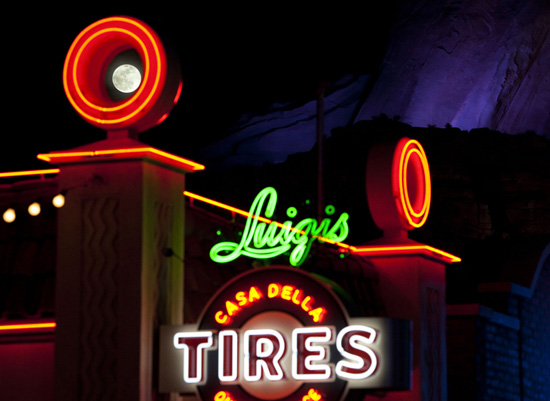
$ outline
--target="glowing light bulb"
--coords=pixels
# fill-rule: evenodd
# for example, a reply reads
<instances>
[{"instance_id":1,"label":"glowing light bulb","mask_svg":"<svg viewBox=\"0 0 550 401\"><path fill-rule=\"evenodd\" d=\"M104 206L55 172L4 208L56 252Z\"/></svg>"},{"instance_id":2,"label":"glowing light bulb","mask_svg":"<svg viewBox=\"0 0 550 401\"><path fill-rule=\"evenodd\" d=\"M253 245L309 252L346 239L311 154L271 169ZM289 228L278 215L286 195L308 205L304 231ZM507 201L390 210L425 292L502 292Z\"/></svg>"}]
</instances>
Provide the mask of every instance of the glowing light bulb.
<instances>
[{"instance_id":1,"label":"glowing light bulb","mask_svg":"<svg viewBox=\"0 0 550 401\"><path fill-rule=\"evenodd\" d=\"M112 76L112 80L113 84L117 90L123 93L131 93L135 91L140 85L142 79L140 71L134 66L130 64L122 64L115 69Z\"/></svg>"},{"instance_id":2,"label":"glowing light bulb","mask_svg":"<svg viewBox=\"0 0 550 401\"><path fill-rule=\"evenodd\" d=\"M4 212L3 216L3 220L7 223L11 223L15 220L16 216L15 210L13 208L9 208Z\"/></svg>"},{"instance_id":3,"label":"glowing light bulb","mask_svg":"<svg viewBox=\"0 0 550 401\"><path fill-rule=\"evenodd\" d=\"M40 204L37 202L35 202L28 206L28 213L32 216L36 216L40 214L41 210Z\"/></svg>"},{"instance_id":4,"label":"glowing light bulb","mask_svg":"<svg viewBox=\"0 0 550 401\"><path fill-rule=\"evenodd\" d=\"M65 198L63 194L58 194L52 199L52 203L56 208L60 208L64 206L65 202Z\"/></svg>"}]
</instances>

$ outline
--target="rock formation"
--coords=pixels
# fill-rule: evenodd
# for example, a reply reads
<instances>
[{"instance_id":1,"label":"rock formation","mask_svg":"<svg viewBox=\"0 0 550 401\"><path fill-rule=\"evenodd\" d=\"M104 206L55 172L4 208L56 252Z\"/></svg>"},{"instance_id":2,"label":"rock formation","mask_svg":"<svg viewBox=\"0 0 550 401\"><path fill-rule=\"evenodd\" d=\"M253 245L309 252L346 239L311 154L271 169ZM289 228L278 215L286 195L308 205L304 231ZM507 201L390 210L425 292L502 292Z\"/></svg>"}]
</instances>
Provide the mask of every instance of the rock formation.
<instances>
[{"instance_id":1,"label":"rock formation","mask_svg":"<svg viewBox=\"0 0 550 401\"><path fill-rule=\"evenodd\" d=\"M414 126L425 127L429 125L440 127L450 124L461 129L487 128L511 134L533 131L540 135L550 135L550 3L543 1L522 0L518 1L468 0L438 2L417 0L403 2L396 17L379 77L355 120L367 120L382 113L391 116L398 115L405 122Z\"/></svg>"},{"instance_id":2,"label":"rock formation","mask_svg":"<svg viewBox=\"0 0 550 401\"><path fill-rule=\"evenodd\" d=\"M335 82L326 94L324 131L328 136L333 129L383 116L417 127L455 127L465 132L482 128L509 134L531 132L550 138L550 2L541 0L461 0L438 2L423 0L401 1L396 10L392 29L378 75L359 75L343 77L341 81ZM302 105L277 104L264 113L244 116L228 136L196 157L208 164L210 168L242 164L257 165L284 161L289 154L310 150L316 142L316 121L315 94L312 94L311 101Z\"/></svg>"}]
</instances>

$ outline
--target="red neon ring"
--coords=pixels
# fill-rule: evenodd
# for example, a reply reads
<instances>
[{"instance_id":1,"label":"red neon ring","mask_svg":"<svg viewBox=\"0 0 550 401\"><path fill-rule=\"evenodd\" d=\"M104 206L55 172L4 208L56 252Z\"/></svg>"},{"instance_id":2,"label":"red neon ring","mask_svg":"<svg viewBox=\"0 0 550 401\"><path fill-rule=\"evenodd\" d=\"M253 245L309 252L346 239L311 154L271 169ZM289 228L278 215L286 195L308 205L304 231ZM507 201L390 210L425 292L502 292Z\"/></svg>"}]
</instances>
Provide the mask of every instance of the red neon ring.
<instances>
[{"instance_id":1,"label":"red neon ring","mask_svg":"<svg viewBox=\"0 0 550 401\"><path fill-rule=\"evenodd\" d=\"M128 128L150 111L163 91L167 70L166 54L160 39L151 28L139 20L128 17L109 17L91 24L80 33L73 42L67 54L63 70L63 83L66 94L71 104L84 119L95 125L110 129ZM143 62L144 74L140 87L131 97L119 102L112 101L105 93L103 87L103 75L109 63L117 53L133 48L139 55Z\"/></svg>"},{"instance_id":2,"label":"red neon ring","mask_svg":"<svg viewBox=\"0 0 550 401\"><path fill-rule=\"evenodd\" d=\"M431 182L428 162L424 149L418 141L410 139L402 138L398 144L394 157L394 166L398 171L397 175L398 179L394 184L394 196L399 213L402 221L407 229L417 228L421 227L426 221L428 216L431 200ZM411 181L414 186L415 199L411 200L410 196L411 192L409 187L410 181L410 164L413 169L414 176Z\"/></svg>"}]
</instances>

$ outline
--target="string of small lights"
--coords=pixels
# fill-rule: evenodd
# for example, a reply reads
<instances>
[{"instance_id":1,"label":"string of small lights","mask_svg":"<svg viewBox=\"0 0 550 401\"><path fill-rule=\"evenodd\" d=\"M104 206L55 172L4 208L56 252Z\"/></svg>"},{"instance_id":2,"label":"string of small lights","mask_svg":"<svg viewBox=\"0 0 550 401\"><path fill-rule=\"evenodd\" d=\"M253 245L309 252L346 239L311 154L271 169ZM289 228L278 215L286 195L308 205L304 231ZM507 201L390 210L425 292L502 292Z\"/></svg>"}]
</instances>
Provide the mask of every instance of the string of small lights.
<instances>
[{"instance_id":1,"label":"string of small lights","mask_svg":"<svg viewBox=\"0 0 550 401\"><path fill-rule=\"evenodd\" d=\"M0 173L0 178L21 177L27 177L38 176L43 180L45 175L55 174L59 173L59 169L46 169L42 170L17 171L13 172L4 172ZM2 217L3 221L7 223L13 223L17 217L17 207L14 206L10 206L3 212ZM30 203L27 208L28 215L37 216L41 214L43 198L40 200L36 200ZM62 191L51 198L51 202L54 207L59 208L63 207L65 204L65 193Z\"/></svg>"}]
</instances>

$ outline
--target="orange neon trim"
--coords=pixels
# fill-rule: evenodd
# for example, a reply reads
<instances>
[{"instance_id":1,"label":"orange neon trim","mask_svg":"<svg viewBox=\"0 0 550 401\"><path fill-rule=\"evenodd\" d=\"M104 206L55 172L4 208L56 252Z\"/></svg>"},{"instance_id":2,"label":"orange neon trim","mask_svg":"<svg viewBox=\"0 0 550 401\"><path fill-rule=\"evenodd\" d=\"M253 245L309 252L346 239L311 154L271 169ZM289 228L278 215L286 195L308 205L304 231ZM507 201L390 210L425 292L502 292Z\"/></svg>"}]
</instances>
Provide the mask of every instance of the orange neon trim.
<instances>
[{"instance_id":1,"label":"orange neon trim","mask_svg":"<svg viewBox=\"0 0 550 401\"><path fill-rule=\"evenodd\" d=\"M36 175L55 174L59 173L60 169L43 169L41 170L31 170L25 171L5 172L1 172L0 174L0 178L8 177L25 176Z\"/></svg>"},{"instance_id":2,"label":"orange neon trim","mask_svg":"<svg viewBox=\"0 0 550 401\"><path fill-rule=\"evenodd\" d=\"M57 152L45 154L38 154L37 157L38 159L43 160L49 162L56 158L68 157L72 158L79 157L90 157L94 156L94 152L92 151L80 151L76 152Z\"/></svg>"},{"instance_id":3,"label":"orange neon trim","mask_svg":"<svg viewBox=\"0 0 550 401\"><path fill-rule=\"evenodd\" d=\"M461 258L428 245L383 245L381 246L363 246L359 247L353 246L350 247L351 252L355 254L368 255L389 256L397 254L412 254L421 253L429 256L432 254L449 261L450 262L460 262Z\"/></svg>"},{"instance_id":4,"label":"orange neon trim","mask_svg":"<svg viewBox=\"0 0 550 401\"><path fill-rule=\"evenodd\" d=\"M44 323L34 323L18 324L14 324L0 325L0 331L17 330L30 330L34 329L55 328L57 323L53 322L46 322Z\"/></svg>"},{"instance_id":5,"label":"orange neon trim","mask_svg":"<svg viewBox=\"0 0 550 401\"><path fill-rule=\"evenodd\" d=\"M150 153L165 158L190 167L193 171L204 170L206 166L192 161L152 147L137 147L135 148L125 148L90 151L77 151L57 152L37 155L38 159L50 162L54 161L56 159L68 159L92 157L105 156L114 156L119 155L138 156Z\"/></svg>"},{"instance_id":6,"label":"orange neon trim","mask_svg":"<svg viewBox=\"0 0 550 401\"><path fill-rule=\"evenodd\" d=\"M236 208L220 202L192 193L188 191L183 191L183 194L188 197L210 204L241 215L245 217L250 216L250 213L241 209ZM257 216L259 220L268 224L272 222L271 220L261 216Z\"/></svg>"},{"instance_id":7,"label":"orange neon trim","mask_svg":"<svg viewBox=\"0 0 550 401\"><path fill-rule=\"evenodd\" d=\"M398 254L415 254L419 253L431 256L435 256L439 259L443 259L451 263L460 262L461 258L428 245L407 245L363 246L354 246L343 243L333 241L329 239L319 236L318 238L323 241L337 246L343 251L349 251L352 253L362 255L371 255L388 256ZM184 190L183 194L188 197L194 199L210 204L241 215L245 217L249 217L251 213L228 205ZM258 220L268 223L272 223L276 224L280 227L284 227L284 225L266 218L258 216Z\"/></svg>"}]
</instances>

